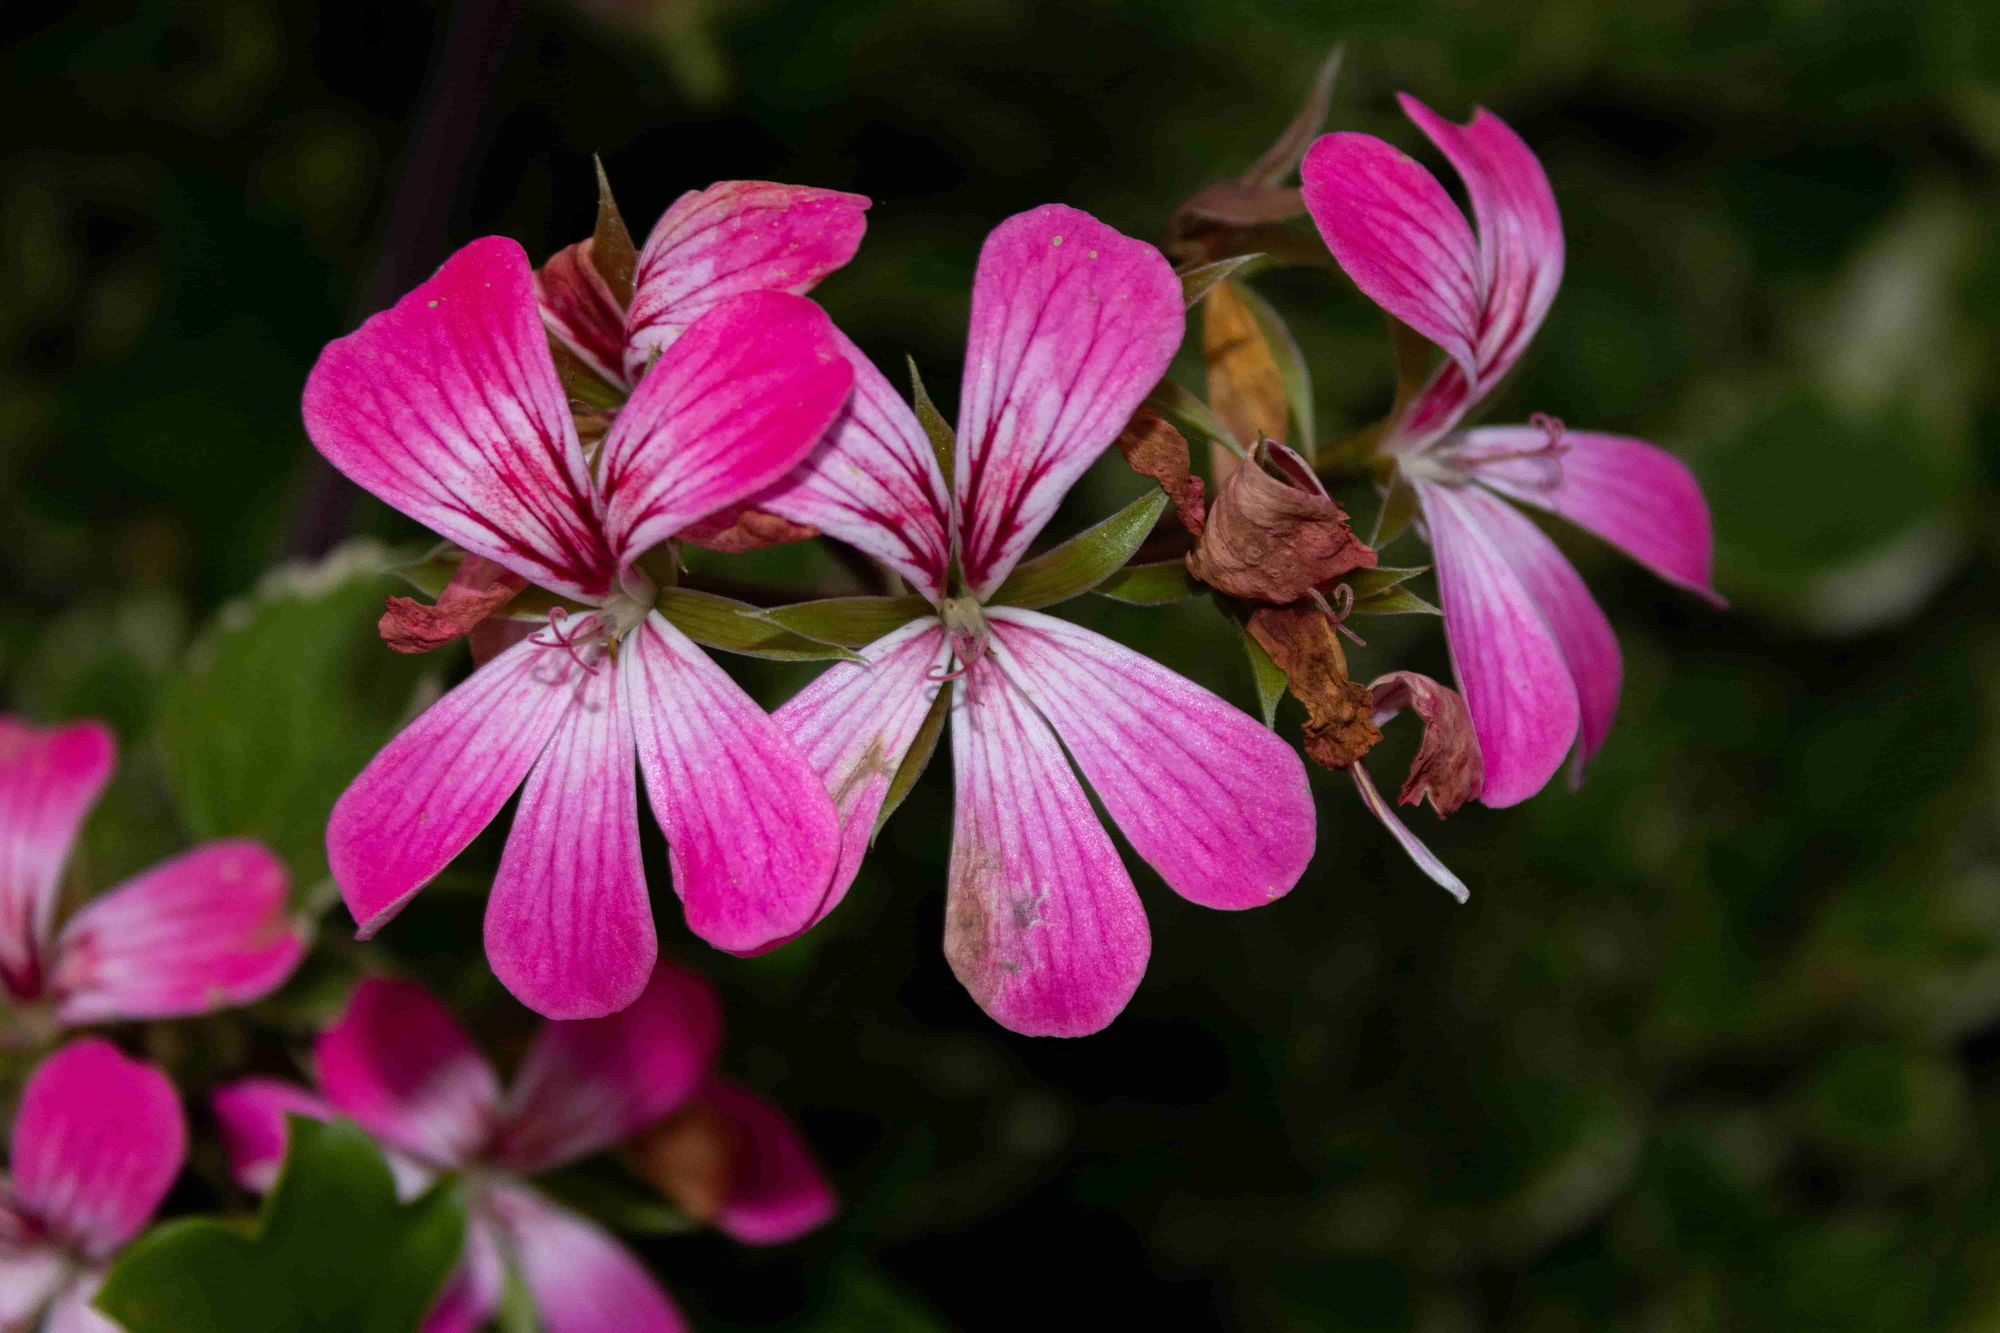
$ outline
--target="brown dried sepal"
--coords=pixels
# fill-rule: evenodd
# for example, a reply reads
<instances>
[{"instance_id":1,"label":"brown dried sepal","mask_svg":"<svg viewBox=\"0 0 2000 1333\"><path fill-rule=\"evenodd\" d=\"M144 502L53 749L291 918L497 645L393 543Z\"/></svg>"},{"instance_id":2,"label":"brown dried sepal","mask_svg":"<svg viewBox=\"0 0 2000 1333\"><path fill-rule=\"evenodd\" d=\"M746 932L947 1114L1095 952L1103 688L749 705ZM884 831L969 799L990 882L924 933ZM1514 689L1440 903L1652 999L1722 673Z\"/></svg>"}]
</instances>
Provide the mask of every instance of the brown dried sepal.
<instances>
[{"instance_id":1,"label":"brown dried sepal","mask_svg":"<svg viewBox=\"0 0 2000 1333\"><path fill-rule=\"evenodd\" d=\"M1424 724L1423 738L1400 792L1399 802L1409 806L1427 798L1440 818L1447 815L1481 794L1484 780L1483 758L1466 703L1459 693L1427 676L1408 671L1389 673L1370 683L1377 717L1385 719L1407 707L1414 708Z\"/></svg>"},{"instance_id":2,"label":"brown dried sepal","mask_svg":"<svg viewBox=\"0 0 2000 1333\"><path fill-rule=\"evenodd\" d=\"M749 507L740 507L719 512L697 521L677 534L681 539L699 547L723 553L738 553L811 538L819 535L816 528L795 523L771 513Z\"/></svg>"},{"instance_id":3,"label":"brown dried sepal","mask_svg":"<svg viewBox=\"0 0 2000 1333\"><path fill-rule=\"evenodd\" d=\"M432 651L471 631L528 586L527 580L482 557L468 554L432 606L407 597L393 596L387 599L385 611L378 624L378 631L391 650L408 655Z\"/></svg>"},{"instance_id":4,"label":"brown dried sepal","mask_svg":"<svg viewBox=\"0 0 2000 1333\"><path fill-rule=\"evenodd\" d=\"M1297 601L1319 586L1359 568L1373 568L1378 561L1375 552L1352 532L1343 509L1330 498L1285 483L1255 465L1237 467L1220 486L1195 550L1188 557L1189 570L1197 579L1227 594L1254 602L1282 605Z\"/></svg>"},{"instance_id":5,"label":"brown dried sepal","mask_svg":"<svg viewBox=\"0 0 2000 1333\"><path fill-rule=\"evenodd\" d=\"M694 1221L712 1223L727 1205L737 1182L745 1146L740 1126L711 1101L697 1100L630 1142L625 1155L633 1170Z\"/></svg>"},{"instance_id":6,"label":"brown dried sepal","mask_svg":"<svg viewBox=\"0 0 2000 1333\"><path fill-rule=\"evenodd\" d=\"M1188 443L1173 426L1149 408L1140 407L1117 439L1117 445L1132 470L1157 482L1175 508L1185 528L1199 537L1206 522L1206 499L1203 479L1192 475Z\"/></svg>"},{"instance_id":7,"label":"brown dried sepal","mask_svg":"<svg viewBox=\"0 0 2000 1333\"><path fill-rule=\"evenodd\" d=\"M1324 613L1313 606L1259 608L1247 620L1247 630L1286 676L1288 691L1306 707L1309 716L1303 732L1306 757L1329 769L1343 769L1362 758L1382 737L1373 719L1374 708L1370 690L1349 678L1345 657L1335 628Z\"/></svg>"},{"instance_id":8,"label":"brown dried sepal","mask_svg":"<svg viewBox=\"0 0 2000 1333\"><path fill-rule=\"evenodd\" d=\"M1288 434L1289 401L1276 357L1251 308L1234 285L1225 280L1210 290L1202 306L1203 350L1209 401L1217 417L1241 445L1248 447L1262 437L1283 441ZM1219 455L1217 477L1225 477L1234 468L1221 466L1226 455Z\"/></svg>"}]
</instances>

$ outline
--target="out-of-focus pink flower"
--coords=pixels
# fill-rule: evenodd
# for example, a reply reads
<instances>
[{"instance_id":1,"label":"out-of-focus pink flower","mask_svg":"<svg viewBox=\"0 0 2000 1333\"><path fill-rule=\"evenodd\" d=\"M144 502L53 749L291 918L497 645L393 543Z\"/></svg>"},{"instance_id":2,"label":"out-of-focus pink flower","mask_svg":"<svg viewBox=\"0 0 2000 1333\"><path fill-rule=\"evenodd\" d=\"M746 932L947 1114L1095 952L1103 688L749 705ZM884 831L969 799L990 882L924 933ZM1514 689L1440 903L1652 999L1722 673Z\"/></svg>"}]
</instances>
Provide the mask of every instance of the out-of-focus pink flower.
<instances>
[{"instance_id":1,"label":"out-of-focus pink flower","mask_svg":"<svg viewBox=\"0 0 2000 1333\"><path fill-rule=\"evenodd\" d=\"M175 1087L160 1069L126 1057L107 1041L88 1037L62 1047L39 1065L28 1080L12 1127L7 1185L0 1188L0 1329L43 1329L50 1333L118 1333L115 1325L89 1307L112 1257L145 1228L183 1166L187 1152L187 1122Z\"/></svg>"},{"instance_id":2,"label":"out-of-focus pink flower","mask_svg":"<svg viewBox=\"0 0 2000 1333\"><path fill-rule=\"evenodd\" d=\"M585 1018L619 1010L643 989L658 948L640 859L634 750L691 928L718 948L750 954L797 933L819 908L839 853L839 823L813 771L766 715L690 639L653 609L655 588L634 562L689 524L779 479L803 458L844 403L853 377L837 334L820 308L800 297L761 289L704 303L677 333L619 413L594 463L587 463L537 309L532 271L519 245L497 236L466 245L428 282L324 351L305 388L304 420L316 448L357 484L459 546L577 607L494 657L391 741L337 801L327 832L329 864L364 938L382 927L524 788L487 909L484 940L495 974L527 1005L550 1017Z\"/></svg>"},{"instance_id":3,"label":"out-of-focus pink flower","mask_svg":"<svg viewBox=\"0 0 2000 1333\"><path fill-rule=\"evenodd\" d=\"M963 679L951 721L957 791L945 947L956 974L988 1014L1016 1032L1075 1036L1105 1027L1133 995L1149 956L1149 928L1129 874L1069 766L1073 759L1132 846L1184 898L1230 910L1266 904L1290 890L1312 855L1315 820L1303 764L1291 747L1234 707L1167 669L1094 633L1034 611L987 605L1080 475L1113 440L1166 368L1184 332L1180 286L1159 252L1072 208L1049 204L1003 222L985 242L976 275L951 489L915 414L851 345L857 388L845 412L800 471L754 501L761 508L845 541L897 570L936 608L862 650L867 664L838 663L775 714L837 796L847 844L822 916L850 886L893 778L945 677Z\"/></svg>"},{"instance_id":4,"label":"out-of-focus pink flower","mask_svg":"<svg viewBox=\"0 0 2000 1333\"><path fill-rule=\"evenodd\" d=\"M727 1186L710 1222L745 1244L789 1241L827 1221L836 1206L831 1188L788 1120L768 1103L713 1073L722 1024L715 996L701 979L670 964L659 967L635 1003L611 1017L545 1023L507 1089L450 1013L417 984L381 979L364 980L314 1048L316 1091L270 1078L248 1078L219 1089L213 1100L234 1173L247 1188L269 1190L283 1158L287 1115L350 1118L382 1143L405 1195L419 1193L439 1172L464 1172L470 1219L464 1254L425 1324L426 1333L477 1329L493 1316L512 1265L551 1333L668 1333L687 1324L644 1265L595 1223L546 1198L528 1178L624 1143L642 1131L684 1116L720 1117L728 1129Z\"/></svg>"},{"instance_id":5,"label":"out-of-focus pink flower","mask_svg":"<svg viewBox=\"0 0 2000 1333\"><path fill-rule=\"evenodd\" d=\"M287 875L274 855L258 843L236 840L211 842L151 869L88 902L57 930L62 874L82 823L116 767L116 745L108 728L94 721L41 730L14 717L0 716L0 986L9 1005L48 1013L60 1026L183 1016L246 1003L272 992L292 974L304 950L303 935L287 914Z\"/></svg>"},{"instance_id":6,"label":"out-of-focus pink flower","mask_svg":"<svg viewBox=\"0 0 2000 1333\"><path fill-rule=\"evenodd\" d=\"M1712 584L1713 545L1708 507L1686 465L1651 444L1623 437L1570 430L1546 416L1528 425L1463 429L1461 423L1511 370L1543 320L1560 283L1565 245L1552 189L1540 162L1508 125L1482 109L1460 127L1404 95L1402 108L1456 168L1470 197L1477 233L1430 171L1383 141L1358 132L1328 134L1315 141L1302 163L1305 203L1333 254L1364 294L1443 351L1446 360L1391 420L1380 447L1396 462L1399 484L1413 485L1436 559L1450 653L1485 756L1487 805L1508 806L1536 793L1574 749L1576 775L1602 744L1614 719L1623 662L1609 624L1572 565L1508 499L1556 513L1611 543L1661 577L1721 604Z\"/></svg>"}]
</instances>

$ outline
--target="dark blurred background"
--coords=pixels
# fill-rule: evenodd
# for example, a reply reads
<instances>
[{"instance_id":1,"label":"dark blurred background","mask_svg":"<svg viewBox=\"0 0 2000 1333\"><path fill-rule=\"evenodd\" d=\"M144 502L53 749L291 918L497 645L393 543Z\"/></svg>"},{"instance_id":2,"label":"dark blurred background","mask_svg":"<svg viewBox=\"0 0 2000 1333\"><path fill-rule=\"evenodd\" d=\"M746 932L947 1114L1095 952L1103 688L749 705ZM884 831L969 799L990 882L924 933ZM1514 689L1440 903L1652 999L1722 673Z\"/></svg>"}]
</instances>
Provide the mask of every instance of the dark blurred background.
<instances>
[{"instance_id":1,"label":"dark blurred background","mask_svg":"<svg viewBox=\"0 0 2000 1333\"><path fill-rule=\"evenodd\" d=\"M1287 119L1328 46L1349 44L1330 127L1372 130L1442 167L1392 104L1404 88L1456 119L1487 104L1544 156L1569 235L1568 280L1498 420L1534 412L1653 439L1689 458L1714 504L1723 615L1564 534L1622 636L1628 676L1619 723L1583 790L1414 824L1473 887L1463 909L1419 877L1337 781L1323 782L1320 857L1290 898L1250 915L1210 915L1140 874L1156 936L1150 973L1129 1011L1104 1035L1069 1043L1012 1038L974 1009L939 954L950 781L940 762L889 828L845 908L807 940L753 963L718 956L688 936L657 872L665 947L714 976L731 1008L730 1068L796 1111L847 1203L828 1231L771 1253L675 1235L637 1239L696 1320L710 1327L1411 1329L1983 1329L2000 1325L2000 745L2000 599L1995 592L2000 420L2000 24L1974 4L1777 0L1366 0L1362 3L670 0L394 5L200 1L9 7L0 20L0 681L10 710L112 718L128 757L86 848L93 883L231 826L279 841L310 897L324 806L421 690L465 662L390 663L369 632L387 582L351 579L335 619L311 619L312 579L264 571L342 531L418 541L395 515L316 485L296 400L316 351L477 234L507 232L540 257L588 231L597 151L638 233L683 189L748 176L859 190L876 199L862 253L818 295L891 375L911 353L949 412L976 247L998 219L1052 199L1158 237L1176 200L1244 166ZM428 976L503 1045L527 1026L477 957L481 875L498 851L491 836L364 952L336 906L315 971L253 1022L162 1034L189 1081L287 1061L358 965L396 965ZM1335 272L1294 270L1257 279L1305 345L1329 435L1362 424L1387 401L1391 375L1376 313ZM1204 603L1148 612L1092 600L1066 609L1248 704L1252 690L1231 628ZM1371 621L1356 671L1446 668L1434 621ZM1076 495L1064 532L1137 489L1112 459ZM773 579L837 578L838 567L806 548L745 563ZM810 673L755 663L741 673L775 702ZM273 788L260 744L315 772ZM252 645L242 627L289 597ZM181 1202L214 1206L200 1176Z\"/></svg>"}]
</instances>

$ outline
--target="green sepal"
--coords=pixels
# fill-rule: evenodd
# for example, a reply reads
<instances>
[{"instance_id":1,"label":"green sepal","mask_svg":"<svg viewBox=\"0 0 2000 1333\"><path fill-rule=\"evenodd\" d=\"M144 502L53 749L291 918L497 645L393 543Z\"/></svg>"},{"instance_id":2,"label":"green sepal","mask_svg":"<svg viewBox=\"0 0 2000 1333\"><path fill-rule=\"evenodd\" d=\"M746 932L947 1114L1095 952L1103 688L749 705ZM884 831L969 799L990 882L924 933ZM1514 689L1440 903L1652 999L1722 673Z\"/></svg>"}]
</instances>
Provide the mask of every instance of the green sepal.
<instances>
[{"instance_id":1,"label":"green sepal","mask_svg":"<svg viewBox=\"0 0 2000 1333\"><path fill-rule=\"evenodd\" d=\"M1379 550L1392 542L1406 531L1416 516L1419 507L1415 487L1405 479L1399 469L1391 473L1387 491L1384 495L1373 532L1367 542L1373 548Z\"/></svg>"},{"instance_id":2,"label":"green sepal","mask_svg":"<svg viewBox=\"0 0 2000 1333\"><path fill-rule=\"evenodd\" d=\"M598 192L598 207L590 255L592 266L603 280L621 309L629 308L634 295L639 254L614 198L601 158L593 156Z\"/></svg>"},{"instance_id":3,"label":"green sepal","mask_svg":"<svg viewBox=\"0 0 2000 1333\"><path fill-rule=\"evenodd\" d=\"M1380 566L1373 568L1359 569L1342 576L1339 580L1350 586L1357 601L1374 597L1398 586L1417 576L1428 572L1430 566L1393 567Z\"/></svg>"},{"instance_id":4,"label":"green sepal","mask_svg":"<svg viewBox=\"0 0 2000 1333\"><path fill-rule=\"evenodd\" d=\"M1146 398L1145 405L1169 421L1194 445L1205 444L1220 447L1240 459L1245 458L1243 448L1215 416L1207 404L1184 388L1170 380L1162 380Z\"/></svg>"},{"instance_id":5,"label":"green sepal","mask_svg":"<svg viewBox=\"0 0 2000 1333\"><path fill-rule=\"evenodd\" d=\"M1288 681L1283 671L1245 628L1242 637L1258 697L1260 713L1267 728L1274 728L1277 709L1286 692Z\"/></svg>"},{"instance_id":6,"label":"green sepal","mask_svg":"<svg viewBox=\"0 0 2000 1333\"><path fill-rule=\"evenodd\" d=\"M1122 568L1150 533L1167 504L1166 494L1154 487L1115 514L1033 560L1020 564L987 601L992 604L1034 609L1054 605L1090 591Z\"/></svg>"},{"instance_id":7,"label":"green sepal","mask_svg":"<svg viewBox=\"0 0 2000 1333\"><path fill-rule=\"evenodd\" d=\"M1266 257L1260 253L1248 253L1224 258L1189 269L1179 274L1185 307L1190 309L1197 304L1217 285L1247 265Z\"/></svg>"},{"instance_id":8,"label":"green sepal","mask_svg":"<svg viewBox=\"0 0 2000 1333\"><path fill-rule=\"evenodd\" d=\"M1317 437L1311 377L1302 352L1284 320L1262 296L1243 284L1237 284L1235 290L1251 313L1271 353L1283 383L1295 428L1294 445L1298 452L1310 461L1316 453Z\"/></svg>"},{"instance_id":9,"label":"green sepal","mask_svg":"<svg viewBox=\"0 0 2000 1333\"><path fill-rule=\"evenodd\" d=\"M1173 604L1200 595L1205 589L1188 571L1185 560L1178 558L1164 561L1125 565L1092 590L1095 594L1133 605L1154 606Z\"/></svg>"},{"instance_id":10,"label":"green sepal","mask_svg":"<svg viewBox=\"0 0 2000 1333\"><path fill-rule=\"evenodd\" d=\"M871 844L889 818L900 806L933 757L950 710L954 682L944 681L940 685L936 696L919 729L892 779L870 835Z\"/></svg>"},{"instance_id":11,"label":"green sepal","mask_svg":"<svg viewBox=\"0 0 2000 1333\"><path fill-rule=\"evenodd\" d=\"M1387 615L1412 614L1443 615L1441 609L1405 587L1393 587L1366 598L1357 598L1349 613L1353 615Z\"/></svg>"},{"instance_id":12,"label":"green sepal","mask_svg":"<svg viewBox=\"0 0 2000 1333\"><path fill-rule=\"evenodd\" d=\"M930 602L918 593L898 596L845 596L797 603L766 609L765 617L818 642L857 648L871 643L918 618L934 613Z\"/></svg>"},{"instance_id":13,"label":"green sepal","mask_svg":"<svg viewBox=\"0 0 2000 1333\"><path fill-rule=\"evenodd\" d=\"M860 655L843 646L807 636L773 619L764 609L720 595L686 587L660 589L654 608L687 636L703 646L755 657L779 660L833 660L866 661Z\"/></svg>"},{"instance_id":14,"label":"green sepal","mask_svg":"<svg viewBox=\"0 0 2000 1333\"><path fill-rule=\"evenodd\" d=\"M950 424L946 422L926 391L914 358L908 359L912 388L912 399L914 412L930 443L947 489L952 487L955 449L955 434Z\"/></svg>"}]
</instances>

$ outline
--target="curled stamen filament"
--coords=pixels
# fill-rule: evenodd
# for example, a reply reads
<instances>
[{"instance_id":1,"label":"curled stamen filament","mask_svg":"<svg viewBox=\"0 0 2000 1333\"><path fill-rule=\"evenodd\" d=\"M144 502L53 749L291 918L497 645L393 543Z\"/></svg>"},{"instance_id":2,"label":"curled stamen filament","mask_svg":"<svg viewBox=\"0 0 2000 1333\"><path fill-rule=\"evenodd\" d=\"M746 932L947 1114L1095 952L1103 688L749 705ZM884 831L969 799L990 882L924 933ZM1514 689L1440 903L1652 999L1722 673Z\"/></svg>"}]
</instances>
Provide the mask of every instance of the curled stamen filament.
<instances>
[{"instance_id":1,"label":"curled stamen filament","mask_svg":"<svg viewBox=\"0 0 2000 1333\"><path fill-rule=\"evenodd\" d=\"M1318 607L1326 616L1334 629L1357 645L1365 647L1367 642L1344 623L1354 607L1355 596L1351 584L1341 583L1336 586L1333 605L1317 588L1309 589L1309 595Z\"/></svg>"},{"instance_id":2,"label":"curled stamen filament","mask_svg":"<svg viewBox=\"0 0 2000 1333\"><path fill-rule=\"evenodd\" d=\"M587 674L594 674L596 666L593 662L587 661L578 649L576 641L578 635L586 634L595 621L595 616L586 616L573 627L565 628L568 612L563 606L550 607L547 632L553 637L547 641L537 637L534 641L544 647L560 647Z\"/></svg>"}]
</instances>

